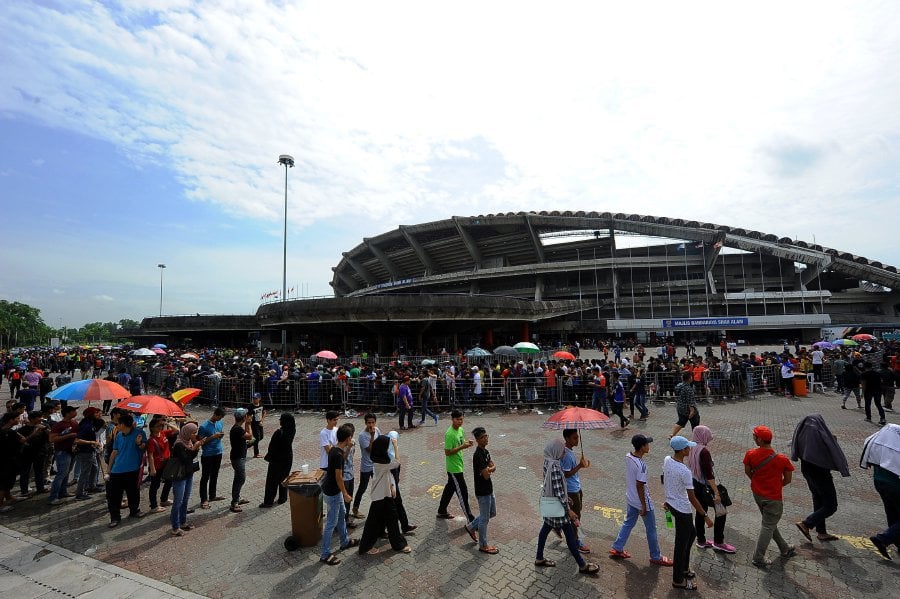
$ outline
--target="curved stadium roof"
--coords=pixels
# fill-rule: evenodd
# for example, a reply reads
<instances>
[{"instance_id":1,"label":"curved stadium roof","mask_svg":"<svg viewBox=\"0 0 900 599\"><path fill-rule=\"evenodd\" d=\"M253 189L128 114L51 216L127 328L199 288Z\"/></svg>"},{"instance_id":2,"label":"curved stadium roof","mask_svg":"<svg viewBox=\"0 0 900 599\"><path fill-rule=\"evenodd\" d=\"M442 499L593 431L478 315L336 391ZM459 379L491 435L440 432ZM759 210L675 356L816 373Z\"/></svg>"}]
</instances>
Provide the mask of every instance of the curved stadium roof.
<instances>
[{"instance_id":1,"label":"curved stadium roof","mask_svg":"<svg viewBox=\"0 0 900 599\"><path fill-rule=\"evenodd\" d=\"M826 270L895 289L900 288L900 276L896 267L847 252L751 230L691 220L622 213L553 211L549 212L525 212L459 217L415 225L401 225L397 229L367 239L346 253L333 271L332 286L336 296L360 296L398 289L408 289L470 278L474 272L485 271L499 275L525 271L538 273L560 267L554 263L573 260L579 242L589 231L604 239L615 257L615 232L698 242L711 249L713 262L722 247L734 248L810 265L816 273ZM579 241L545 244L544 237L582 235Z\"/></svg>"}]
</instances>

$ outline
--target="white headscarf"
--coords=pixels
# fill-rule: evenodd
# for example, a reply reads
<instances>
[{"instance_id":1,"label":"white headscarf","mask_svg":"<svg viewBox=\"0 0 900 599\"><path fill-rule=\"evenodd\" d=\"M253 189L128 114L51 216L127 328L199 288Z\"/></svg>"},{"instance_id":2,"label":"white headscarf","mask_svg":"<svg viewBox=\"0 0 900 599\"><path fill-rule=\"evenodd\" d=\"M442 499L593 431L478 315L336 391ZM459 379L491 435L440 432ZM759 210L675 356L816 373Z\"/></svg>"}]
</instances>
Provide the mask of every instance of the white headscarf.
<instances>
[{"instance_id":1,"label":"white headscarf","mask_svg":"<svg viewBox=\"0 0 900 599\"><path fill-rule=\"evenodd\" d=\"M866 439L862 455L860 459L860 467L865 469L872 463L900 476L900 425L894 424L888 424L880 430Z\"/></svg>"}]
</instances>

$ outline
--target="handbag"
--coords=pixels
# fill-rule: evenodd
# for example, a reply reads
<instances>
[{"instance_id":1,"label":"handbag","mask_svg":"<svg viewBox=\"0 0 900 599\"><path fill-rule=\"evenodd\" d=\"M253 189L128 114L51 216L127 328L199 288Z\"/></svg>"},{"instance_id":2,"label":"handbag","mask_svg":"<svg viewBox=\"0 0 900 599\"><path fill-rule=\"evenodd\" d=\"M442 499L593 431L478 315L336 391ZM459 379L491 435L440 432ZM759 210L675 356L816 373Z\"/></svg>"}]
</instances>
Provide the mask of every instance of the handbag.
<instances>
[{"instance_id":1,"label":"handbag","mask_svg":"<svg viewBox=\"0 0 900 599\"><path fill-rule=\"evenodd\" d=\"M544 493L552 492L551 475L551 469L547 467L547 470L542 488L542 495L540 498L540 514L542 518L562 518L566 516L566 511L565 507L558 497L552 495L547 497Z\"/></svg>"},{"instance_id":2,"label":"handbag","mask_svg":"<svg viewBox=\"0 0 900 599\"><path fill-rule=\"evenodd\" d=\"M719 493L721 499L721 503L723 506L728 507L732 505L732 501L728 492L727 488L721 484L717 484L717 489Z\"/></svg>"},{"instance_id":3,"label":"handbag","mask_svg":"<svg viewBox=\"0 0 900 599\"><path fill-rule=\"evenodd\" d=\"M181 480L187 477L189 473L183 461L173 457L167 460L161 474L161 479L164 481L169 482L177 480Z\"/></svg>"}]
</instances>

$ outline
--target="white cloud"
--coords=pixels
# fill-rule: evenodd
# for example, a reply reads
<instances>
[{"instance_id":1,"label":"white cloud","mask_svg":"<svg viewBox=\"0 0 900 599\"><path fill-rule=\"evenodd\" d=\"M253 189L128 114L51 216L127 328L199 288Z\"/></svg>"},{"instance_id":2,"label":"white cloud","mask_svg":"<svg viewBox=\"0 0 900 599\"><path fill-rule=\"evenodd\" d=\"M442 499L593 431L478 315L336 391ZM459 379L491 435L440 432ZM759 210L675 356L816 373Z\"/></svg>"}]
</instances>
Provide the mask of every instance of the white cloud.
<instances>
[{"instance_id":1,"label":"white cloud","mask_svg":"<svg viewBox=\"0 0 900 599\"><path fill-rule=\"evenodd\" d=\"M100 294L98 295L94 295L93 298L94 299L98 301L107 302L111 302L115 301L115 298L109 295L105 294Z\"/></svg>"},{"instance_id":2,"label":"white cloud","mask_svg":"<svg viewBox=\"0 0 900 599\"><path fill-rule=\"evenodd\" d=\"M450 216L525 210L606 210L698 219L810 240L900 265L900 251L890 242L896 222L878 216L897 207L900 165L900 74L900 7L892 3L835 4L762 2L742 7L714 2L639 4L506 2L457 4L338 2L304 4L235 0L226 4L183 0L129 2L117 7L74 0L58 10L19 0L0 7L6 54L0 81L0 110L110 141L138 163L155 162L173 167L192 200L215 204L231 214L266 223L272 238L280 237L284 173L276 163L279 153L292 153L298 166L289 172L292 231L336 221L347 223L345 238L330 240L333 262L311 261L305 274L325 292L340 251L395 226ZM243 266L241 288L264 291L280 279L277 267L259 277L255 265L272 262L261 252L213 248L209 257L220 275L221 251ZM151 275L123 273L124 284L135 286L133 309L155 314ZM197 288L198 303L220 286ZM184 302L185 312L205 311L202 305ZM848 239L848 229L868 232Z\"/></svg>"}]
</instances>

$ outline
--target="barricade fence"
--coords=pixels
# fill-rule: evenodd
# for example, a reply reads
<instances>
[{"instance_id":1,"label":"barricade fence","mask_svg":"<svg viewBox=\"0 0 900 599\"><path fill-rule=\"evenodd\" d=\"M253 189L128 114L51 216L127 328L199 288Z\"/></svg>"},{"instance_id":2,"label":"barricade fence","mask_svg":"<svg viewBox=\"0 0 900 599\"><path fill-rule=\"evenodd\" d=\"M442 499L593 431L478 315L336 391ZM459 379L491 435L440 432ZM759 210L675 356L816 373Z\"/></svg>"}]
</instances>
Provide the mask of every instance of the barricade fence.
<instances>
[{"instance_id":1,"label":"barricade fence","mask_svg":"<svg viewBox=\"0 0 900 599\"><path fill-rule=\"evenodd\" d=\"M154 369L146 375L152 391L167 395L177 388L192 387L201 389L201 393L193 402L231 409L246 407L255 393L260 393L268 409L302 412L327 410L390 413L397 412L397 379L384 377L364 378L281 379L277 383L259 382L252 378L212 376L201 374L168 373L161 369ZM474 411L553 408L564 405L591 406L594 390L590 383L590 373L578 373L552 381L542 375L502 377L494 371L486 371L479 389L470 377L438 377L434 396L427 405L432 411L441 412L457 409ZM697 399L714 401L745 399L780 391L781 385L779 364L726 371L706 370L699 381L692 381ZM681 371L647 372L642 379L647 401L662 402L675 401L676 386L681 382ZM417 412L421 406L419 379L410 382L413 405ZM832 386L834 379L832 365L823 364L822 379L826 386ZM622 378L628 400L632 400L633 379Z\"/></svg>"}]
</instances>

